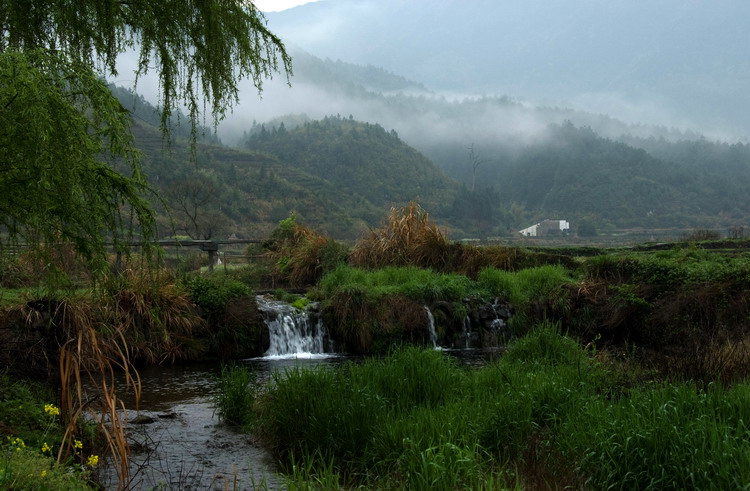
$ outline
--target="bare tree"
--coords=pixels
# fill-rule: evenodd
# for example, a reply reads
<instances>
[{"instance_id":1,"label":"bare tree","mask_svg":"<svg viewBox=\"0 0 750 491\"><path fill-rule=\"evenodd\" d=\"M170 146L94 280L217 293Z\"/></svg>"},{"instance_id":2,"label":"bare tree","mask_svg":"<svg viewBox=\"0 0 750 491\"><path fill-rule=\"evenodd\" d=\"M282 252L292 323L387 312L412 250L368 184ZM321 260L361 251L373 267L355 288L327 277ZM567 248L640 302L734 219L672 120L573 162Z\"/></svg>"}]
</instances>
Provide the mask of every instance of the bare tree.
<instances>
[{"instance_id":1,"label":"bare tree","mask_svg":"<svg viewBox=\"0 0 750 491\"><path fill-rule=\"evenodd\" d=\"M168 192L172 202L178 228L191 238L195 240L201 239L206 240L213 238L216 234L227 226L228 220L222 213L213 206L217 201L218 190L216 185L212 180L207 178L190 177L181 180L172 185Z\"/></svg>"},{"instance_id":2,"label":"bare tree","mask_svg":"<svg viewBox=\"0 0 750 491\"><path fill-rule=\"evenodd\" d=\"M473 193L475 190L476 180L476 176L478 167L483 164L491 161L487 159L481 159L478 153L475 152L473 143L467 148L469 151L469 157L470 163L472 167L472 177L471 192Z\"/></svg>"}]
</instances>

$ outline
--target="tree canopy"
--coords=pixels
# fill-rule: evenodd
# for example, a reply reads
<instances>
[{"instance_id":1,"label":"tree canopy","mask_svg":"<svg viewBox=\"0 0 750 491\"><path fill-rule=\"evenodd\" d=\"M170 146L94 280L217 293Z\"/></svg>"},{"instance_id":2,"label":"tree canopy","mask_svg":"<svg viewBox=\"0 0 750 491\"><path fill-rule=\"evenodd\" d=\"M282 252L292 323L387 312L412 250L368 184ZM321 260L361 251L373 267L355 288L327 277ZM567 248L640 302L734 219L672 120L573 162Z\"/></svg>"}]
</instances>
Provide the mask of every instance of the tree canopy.
<instances>
[{"instance_id":1,"label":"tree canopy","mask_svg":"<svg viewBox=\"0 0 750 491\"><path fill-rule=\"evenodd\" d=\"M0 234L10 241L22 239L39 244L71 240L80 254L93 263L104 258L104 234L117 241L125 224L135 224L146 239L154 236L154 216L143 194L147 190L130 133L130 113L110 92L103 77L116 75L117 56L131 49L139 55L136 79L152 70L159 76L161 124L166 135L172 111L184 105L194 132L200 116L208 111L216 122L237 102L240 80L249 79L259 91L264 79L279 71L291 72L291 61L281 40L266 28L264 16L247 0L80 0L11 0L0 3L0 200Z\"/></svg>"}]
</instances>

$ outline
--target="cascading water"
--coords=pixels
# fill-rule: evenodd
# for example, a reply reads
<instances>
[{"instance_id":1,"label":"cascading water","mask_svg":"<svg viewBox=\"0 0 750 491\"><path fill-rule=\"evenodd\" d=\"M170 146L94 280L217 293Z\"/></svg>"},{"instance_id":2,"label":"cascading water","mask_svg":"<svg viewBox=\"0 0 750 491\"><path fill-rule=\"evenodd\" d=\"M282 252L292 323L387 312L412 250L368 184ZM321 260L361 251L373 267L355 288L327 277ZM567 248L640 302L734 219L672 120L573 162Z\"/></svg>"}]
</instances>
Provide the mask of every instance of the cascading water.
<instances>
[{"instance_id":1,"label":"cascading water","mask_svg":"<svg viewBox=\"0 0 750 491\"><path fill-rule=\"evenodd\" d=\"M463 329L463 336L465 343L465 349L470 349L471 329L471 320L468 314L464 318L462 327Z\"/></svg>"},{"instance_id":2,"label":"cascading water","mask_svg":"<svg viewBox=\"0 0 750 491\"><path fill-rule=\"evenodd\" d=\"M333 351L333 344L321 319L312 320L307 311L302 311L286 303L269 299L263 296L256 296L257 304L269 329L270 345L264 356L278 357L289 356L305 356L316 354L328 353Z\"/></svg>"},{"instance_id":3,"label":"cascading water","mask_svg":"<svg viewBox=\"0 0 750 491\"><path fill-rule=\"evenodd\" d=\"M424 306L424 309L427 315L428 321L428 328L430 336L430 340L434 348L437 349L439 348L437 341L437 336L433 314L429 308L430 307Z\"/></svg>"}]
</instances>

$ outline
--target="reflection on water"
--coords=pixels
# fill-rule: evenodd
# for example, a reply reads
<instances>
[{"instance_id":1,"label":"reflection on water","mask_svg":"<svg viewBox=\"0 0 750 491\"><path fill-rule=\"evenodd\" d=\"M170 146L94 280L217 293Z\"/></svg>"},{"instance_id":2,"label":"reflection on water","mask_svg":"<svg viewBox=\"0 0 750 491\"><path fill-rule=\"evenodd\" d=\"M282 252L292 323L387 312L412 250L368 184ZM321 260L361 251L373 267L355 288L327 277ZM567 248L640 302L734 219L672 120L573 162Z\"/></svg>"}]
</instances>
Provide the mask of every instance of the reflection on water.
<instances>
[{"instance_id":1,"label":"reflection on water","mask_svg":"<svg viewBox=\"0 0 750 491\"><path fill-rule=\"evenodd\" d=\"M222 424L214 413L213 397L216 392L216 383L220 368L218 363L171 367L151 367L140 370L142 391L139 412L131 393L120 390L127 412L129 439L132 450L130 470L133 490L160 489L170 490L239 489L252 489L258 485L275 490L283 487L268 455L249 435L240 433ZM321 365L336 365L363 358L340 355L319 355L302 354L295 356L281 356L250 359L241 361L256 373L257 383L266 384L274 371L298 367L313 367ZM462 363L472 366L483 365L499 356L501 352L497 350L443 350L446 355L455 357ZM116 477L112 469L103 468L100 478L107 489L116 488ZM146 418L147 424L132 424L137 415Z\"/></svg>"}]
</instances>

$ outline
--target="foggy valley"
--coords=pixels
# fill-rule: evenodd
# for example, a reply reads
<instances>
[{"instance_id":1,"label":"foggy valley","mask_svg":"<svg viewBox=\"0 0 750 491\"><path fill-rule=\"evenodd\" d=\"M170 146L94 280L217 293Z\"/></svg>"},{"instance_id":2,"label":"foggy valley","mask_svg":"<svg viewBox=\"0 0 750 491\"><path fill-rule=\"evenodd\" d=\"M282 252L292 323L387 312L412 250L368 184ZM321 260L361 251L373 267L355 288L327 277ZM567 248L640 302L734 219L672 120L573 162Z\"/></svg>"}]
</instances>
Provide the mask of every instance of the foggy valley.
<instances>
[{"instance_id":1,"label":"foggy valley","mask_svg":"<svg viewBox=\"0 0 750 491\"><path fill-rule=\"evenodd\" d=\"M337 192L369 201L364 212L338 211L360 223L347 233L343 224L331 226L322 207L319 217L308 211L310 221L347 236L377 222L376 211L413 199L433 202L430 211L458 237L513 236L520 228L548 217L564 217L576 224L594 224L599 232L621 229L686 229L700 227L722 229L743 225L750 214L750 204L742 191L750 182L750 151L748 147L750 99L744 89L750 76L750 66L742 52L750 37L741 24L750 6L740 3L615 1L605 4L584 0L573 2L411 2L355 0L322 0L266 15L269 27L281 36L293 56L293 76L278 75L264 82L262 93L251 87L241 92L239 105L215 129L223 144L249 152L260 150L289 169L306 169L324 181L345 171L347 178L332 183ZM307 126L323 119L337 125L350 121L377 126L427 157L453 184L427 199L423 185L364 199L351 185L367 173L336 156L330 134L327 143L311 142ZM348 139L358 127L343 125L335 145L361 157L374 151L366 142ZM399 169L371 161L373 178L386 182ZM280 199L275 212L258 220L284 217L298 200ZM135 89L154 104L152 81L146 76ZM226 231L247 229L239 215L228 214ZM260 140L257 132L274 132L283 125L285 133ZM217 176L219 188L237 186L231 180ZM125 69L116 84L128 86ZM301 139L295 152L281 150Z\"/></svg>"}]
</instances>

